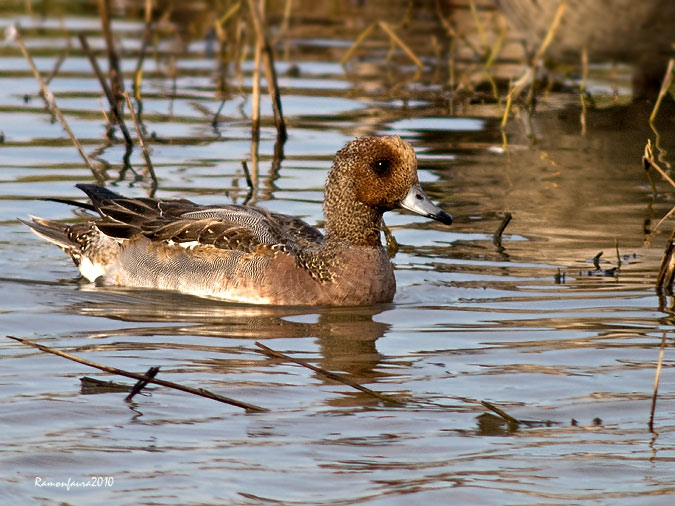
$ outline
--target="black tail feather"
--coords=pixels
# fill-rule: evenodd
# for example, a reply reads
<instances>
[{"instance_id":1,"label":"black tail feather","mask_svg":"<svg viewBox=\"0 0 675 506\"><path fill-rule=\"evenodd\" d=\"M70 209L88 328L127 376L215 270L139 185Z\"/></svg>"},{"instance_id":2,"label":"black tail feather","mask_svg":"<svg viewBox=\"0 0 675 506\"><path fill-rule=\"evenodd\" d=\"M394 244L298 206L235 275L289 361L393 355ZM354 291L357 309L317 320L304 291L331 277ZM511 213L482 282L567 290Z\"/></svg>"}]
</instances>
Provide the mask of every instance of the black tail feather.
<instances>
[{"instance_id":1,"label":"black tail feather","mask_svg":"<svg viewBox=\"0 0 675 506\"><path fill-rule=\"evenodd\" d=\"M99 208L103 201L124 198L122 195L111 191L103 187L93 184L77 184L76 187L84 192L90 199L95 208Z\"/></svg>"},{"instance_id":2,"label":"black tail feather","mask_svg":"<svg viewBox=\"0 0 675 506\"><path fill-rule=\"evenodd\" d=\"M90 204L72 200L56 198L45 198L40 200L55 202L85 209L89 211L96 212L96 208Z\"/></svg>"}]
</instances>

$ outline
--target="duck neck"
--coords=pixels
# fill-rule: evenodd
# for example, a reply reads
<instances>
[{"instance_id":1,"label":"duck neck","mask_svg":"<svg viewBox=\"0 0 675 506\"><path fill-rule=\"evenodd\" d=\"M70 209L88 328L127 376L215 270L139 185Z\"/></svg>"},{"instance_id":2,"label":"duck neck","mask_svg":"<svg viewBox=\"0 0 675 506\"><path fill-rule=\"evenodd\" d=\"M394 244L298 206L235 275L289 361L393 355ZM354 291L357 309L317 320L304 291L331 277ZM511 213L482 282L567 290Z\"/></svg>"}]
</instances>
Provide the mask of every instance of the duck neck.
<instances>
[{"instance_id":1,"label":"duck neck","mask_svg":"<svg viewBox=\"0 0 675 506\"><path fill-rule=\"evenodd\" d=\"M325 227L325 239L329 244L339 242L360 246L376 247L381 245L380 236L382 217L381 211L361 202L356 199L354 190L351 184L333 180L329 177L326 187L324 205Z\"/></svg>"}]
</instances>

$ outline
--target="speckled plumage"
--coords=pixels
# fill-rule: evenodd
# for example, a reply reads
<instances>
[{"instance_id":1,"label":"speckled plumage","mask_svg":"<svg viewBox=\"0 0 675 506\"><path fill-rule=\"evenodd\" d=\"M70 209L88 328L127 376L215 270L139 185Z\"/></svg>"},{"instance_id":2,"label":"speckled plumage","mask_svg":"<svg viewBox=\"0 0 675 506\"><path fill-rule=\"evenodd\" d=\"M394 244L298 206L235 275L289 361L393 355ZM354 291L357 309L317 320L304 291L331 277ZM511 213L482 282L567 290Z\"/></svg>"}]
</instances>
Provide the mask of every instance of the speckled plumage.
<instances>
[{"instance_id":1,"label":"speckled plumage","mask_svg":"<svg viewBox=\"0 0 675 506\"><path fill-rule=\"evenodd\" d=\"M73 225L37 218L25 223L39 235L65 249L87 278L109 285L164 289L243 302L291 305L353 305L392 301L395 291L395 281L392 266L380 241L382 212L402 206L449 224L451 217L432 204L418 186L416 160L412 146L398 137L361 137L349 143L337 153L327 180L324 205L325 235L300 219L253 207L233 205L221 206L202 206L186 200L131 199L94 185L78 185L89 197L92 204L74 204L98 212L100 219ZM418 210L417 200L424 201Z\"/></svg>"}]
</instances>

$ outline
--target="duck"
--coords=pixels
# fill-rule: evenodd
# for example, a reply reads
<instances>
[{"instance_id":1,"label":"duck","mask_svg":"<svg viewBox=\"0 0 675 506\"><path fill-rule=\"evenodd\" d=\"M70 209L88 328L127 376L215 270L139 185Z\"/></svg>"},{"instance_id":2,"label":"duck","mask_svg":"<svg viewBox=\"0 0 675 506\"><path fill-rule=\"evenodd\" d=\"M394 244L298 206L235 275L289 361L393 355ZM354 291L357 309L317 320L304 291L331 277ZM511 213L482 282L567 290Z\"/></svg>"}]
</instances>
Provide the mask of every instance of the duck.
<instances>
[{"instance_id":1,"label":"duck","mask_svg":"<svg viewBox=\"0 0 675 506\"><path fill-rule=\"evenodd\" d=\"M323 209L325 218L323 232L299 218L273 212L261 207L240 205L201 205L184 199L128 198L101 186L90 184L75 185L89 197L90 203L69 200L51 199L79 207L98 215L86 221L70 224L33 216L21 221L40 237L58 246L70 256L84 278L99 285L175 291L188 294L242 303L275 305L342 306L391 303L397 290L392 264L380 238L383 212L402 208L450 226L452 216L433 203L419 185L416 153L409 143L397 136L380 137L364 136L352 140L337 152L326 180Z\"/></svg>"}]
</instances>

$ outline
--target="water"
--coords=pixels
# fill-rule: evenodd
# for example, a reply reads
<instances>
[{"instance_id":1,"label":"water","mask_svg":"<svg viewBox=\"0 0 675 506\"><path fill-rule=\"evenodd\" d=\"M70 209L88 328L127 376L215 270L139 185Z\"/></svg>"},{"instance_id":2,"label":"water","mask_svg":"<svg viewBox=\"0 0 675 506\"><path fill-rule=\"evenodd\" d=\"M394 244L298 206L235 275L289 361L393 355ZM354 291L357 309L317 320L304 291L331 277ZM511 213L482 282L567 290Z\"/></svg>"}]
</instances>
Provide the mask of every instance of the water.
<instances>
[{"instance_id":1,"label":"water","mask_svg":"<svg viewBox=\"0 0 675 506\"><path fill-rule=\"evenodd\" d=\"M397 82L411 77L408 60L381 63L389 44L374 45L345 71L337 62L368 20L348 28L310 20L298 25L278 66L289 135L279 169L272 172L275 136L268 103L264 98L257 203L270 209L320 222L323 182L334 152L357 134L401 134L415 146L424 189L457 219L451 228L406 213L390 212L385 219L400 244L395 263L398 291L393 304L355 308L282 308L241 305L158 292L102 289L83 282L64 253L34 236L14 218L32 215L73 220L71 208L38 198L80 198L74 184L94 180L58 124L50 121L24 60L13 46L0 49L1 200L0 319L2 330L106 365L138 372L160 365L159 378L209 390L269 409L259 415L157 385L127 404L120 393L86 394L80 387L81 376L131 383L8 340L0 341L3 446L0 452L2 503L73 504L356 504L669 504L675 492L675 456L671 297L658 297L653 286L672 222L663 223L652 239L645 234L674 205L673 190L654 173L658 193L653 192L639 161L647 139L655 138L647 123L649 104L589 109L583 136L576 93L554 92L534 116L511 119L504 144L494 104L465 103L450 113L446 90L427 74L405 86ZM209 123L220 102L215 96L215 63L204 54L205 43L198 38L176 55L176 83L167 74L168 48L147 59L143 87L146 126L162 141L151 144L160 198L185 197L203 203L241 202L247 191L240 161L251 157L248 99L233 91L216 130ZM105 147L100 88L73 36L73 47L50 86L80 141L110 164L108 185L128 195L147 195L152 185L122 169L122 147ZM43 18L22 16L26 41L40 69L48 73L65 45L56 13ZM407 402L401 406L388 404L297 365L259 354L255 341ZM114 25L124 41L123 69L134 70L142 24L131 17ZM88 30L92 47L103 47L94 10L87 7L62 19L69 31ZM663 332L667 341L653 433L647 427L656 362ZM657 125L664 166L675 148L670 107ZM489 414L479 401L489 401L519 419L537 422L514 427ZM514 214L499 249L491 240L506 211ZM144 163L137 149L130 161L140 174ZM245 91L251 82L250 61L243 66ZM599 93L610 88L605 80L591 83ZM3 27L16 18L8 11L0 21ZM592 262L600 250L599 271Z\"/></svg>"}]
</instances>

